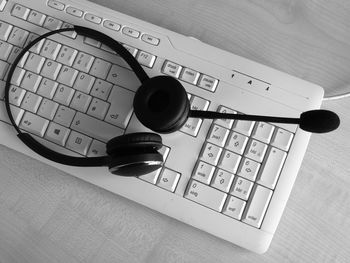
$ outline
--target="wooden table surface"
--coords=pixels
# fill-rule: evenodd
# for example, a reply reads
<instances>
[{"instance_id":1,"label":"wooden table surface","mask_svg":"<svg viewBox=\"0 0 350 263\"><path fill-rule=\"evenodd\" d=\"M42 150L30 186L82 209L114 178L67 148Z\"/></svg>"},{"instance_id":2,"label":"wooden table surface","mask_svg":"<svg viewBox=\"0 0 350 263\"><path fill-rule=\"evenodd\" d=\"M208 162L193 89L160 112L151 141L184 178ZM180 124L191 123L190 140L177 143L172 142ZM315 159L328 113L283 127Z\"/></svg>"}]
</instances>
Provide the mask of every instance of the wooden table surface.
<instances>
[{"instance_id":1,"label":"wooden table surface","mask_svg":"<svg viewBox=\"0 0 350 263\"><path fill-rule=\"evenodd\" d=\"M264 255L257 255L130 201L84 182L0 145L0 262L202 262L350 262L350 98L337 101L325 101L323 107L338 112L343 123L337 131L326 135L313 135L299 174L283 216L269 250ZM350 1L302 0L252 0L248 1L228 0L211 1L207 0L94 0L108 7L180 33L193 36L207 43L259 62L323 86L329 95L350 89Z\"/></svg>"}]
</instances>

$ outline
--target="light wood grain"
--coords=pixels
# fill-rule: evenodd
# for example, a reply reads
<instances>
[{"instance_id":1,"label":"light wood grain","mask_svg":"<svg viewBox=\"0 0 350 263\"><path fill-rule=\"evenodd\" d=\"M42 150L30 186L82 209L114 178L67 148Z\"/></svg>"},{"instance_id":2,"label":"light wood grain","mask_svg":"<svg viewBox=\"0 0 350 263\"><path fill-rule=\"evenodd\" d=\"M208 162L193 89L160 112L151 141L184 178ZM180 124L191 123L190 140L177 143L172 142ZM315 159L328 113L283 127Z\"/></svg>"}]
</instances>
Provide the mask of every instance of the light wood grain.
<instances>
[{"instance_id":1,"label":"light wood grain","mask_svg":"<svg viewBox=\"0 0 350 263\"><path fill-rule=\"evenodd\" d=\"M323 106L339 113L343 125L335 132L325 135L313 135L300 172L281 221L269 251L263 255L257 255L198 230L70 176L21 154L0 146L0 262L198 262L347 262L350 258L350 98L345 100L325 102ZM258 0L244 1L232 0L206 1L138 0L95 0L97 2L114 9L186 35L191 35L207 43L322 85L330 95L341 91L350 81L350 4L346 1Z\"/></svg>"}]
</instances>

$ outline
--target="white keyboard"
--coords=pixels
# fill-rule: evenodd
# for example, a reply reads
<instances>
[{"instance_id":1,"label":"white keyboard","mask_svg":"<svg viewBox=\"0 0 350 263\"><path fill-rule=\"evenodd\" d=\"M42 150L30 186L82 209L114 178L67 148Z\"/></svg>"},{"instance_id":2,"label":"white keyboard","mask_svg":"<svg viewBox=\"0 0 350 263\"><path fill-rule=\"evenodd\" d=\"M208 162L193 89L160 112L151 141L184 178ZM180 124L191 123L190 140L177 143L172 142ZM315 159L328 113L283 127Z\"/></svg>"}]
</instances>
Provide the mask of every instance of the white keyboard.
<instances>
[{"instance_id":1,"label":"white keyboard","mask_svg":"<svg viewBox=\"0 0 350 263\"><path fill-rule=\"evenodd\" d=\"M15 0L0 0L0 123L1 143L58 168L72 175L125 197L233 243L259 253L265 252L269 246L282 214L304 155L310 135L293 125L288 125L245 121L189 119L180 131L162 136L165 146L161 149L165 162L164 167L155 172L136 178L125 178L110 174L106 168L80 168L61 165L42 158L27 148L16 138L14 130L9 124L3 101L6 75L9 67L22 48L39 35L52 30L73 25L80 25L98 30L121 42L136 58L150 76L165 74L179 79L187 90L192 109L297 117L303 111L319 108L323 97L323 88L205 44L201 42L83 0ZM67 32L41 41L21 60L12 80L10 99L14 116L21 129L31 133L40 141L51 149L75 156L99 156L105 154L105 144L111 138L126 133L146 131L133 114L132 101L140 82L122 59L106 46L97 41Z\"/></svg>"}]
</instances>

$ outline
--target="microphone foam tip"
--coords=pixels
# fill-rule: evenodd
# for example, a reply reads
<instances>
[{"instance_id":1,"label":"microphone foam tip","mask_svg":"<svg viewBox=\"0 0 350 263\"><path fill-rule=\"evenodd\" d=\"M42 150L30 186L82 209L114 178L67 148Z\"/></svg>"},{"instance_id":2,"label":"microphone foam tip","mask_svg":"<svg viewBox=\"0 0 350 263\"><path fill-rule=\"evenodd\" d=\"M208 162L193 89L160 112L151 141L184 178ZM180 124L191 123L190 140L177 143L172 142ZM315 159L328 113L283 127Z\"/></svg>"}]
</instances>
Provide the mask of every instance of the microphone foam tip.
<instances>
[{"instance_id":1,"label":"microphone foam tip","mask_svg":"<svg viewBox=\"0 0 350 263\"><path fill-rule=\"evenodd\" d=\"M304 112L300 115L300 128L306 131L316 133L324 133L332 131L338 128L340 124L340 120L337 114L331 111L327 110L312 110Z\"/></svg>"}]
</instances>

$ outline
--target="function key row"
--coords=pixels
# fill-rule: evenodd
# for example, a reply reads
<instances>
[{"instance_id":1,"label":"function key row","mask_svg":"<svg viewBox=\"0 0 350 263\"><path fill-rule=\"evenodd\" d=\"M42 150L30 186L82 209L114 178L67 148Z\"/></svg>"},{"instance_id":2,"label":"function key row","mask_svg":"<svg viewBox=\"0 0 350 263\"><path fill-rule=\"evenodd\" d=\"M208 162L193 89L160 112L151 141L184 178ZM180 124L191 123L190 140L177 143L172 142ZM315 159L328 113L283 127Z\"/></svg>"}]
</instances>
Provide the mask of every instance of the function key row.
<instances>
[{"instance_id":1,"label":"function key row","mask_svg":"<svg viewBox=\"0 0 350 263\"><path fill-rule=\"evenodd\" d=\"M56 0L48 0L48 6L60 11L63 11L65 8L65 12L70 15L81 18L83 18L87 21L96 24L102 24L106 28L115 31L121 31L123 34L133 38L139 38L141 35L141 40L148 44L156 46L160 44L160 39L151 35L144 33L132 28L126 26L122 26L122 25L110 20L105 20L101 17L91 13L86 13L82 10L71 6L66 6L62 3Z\"/></svg>"},{"instance_id":2,"label":"function key row","mask_svg":"<svg viewBox=\"0 0 350 263\"><path fill-rule=\"evenodd\" d=\"M45 28L49 30L56 30L62 28L66 28L71 27L71 25L62 21L52 17L48 17L45 15L36 11L17 4L12 11L12 15L37 25ZM137 59L140 64L149 68L152 68L156 60L156 56L149 53L124 44L124 47L128 49L133 56ZM112 49L98 41L90 38L84 37L84 43L104 50L111 53L115 53ZM121 26L109 20L105 20L103 25L109 29L117 31L120 30ZM143 34L142 38L145 42L152 43L156 43L156 39L148 34ZM133 29L125 27L122 32L130 36L135 36L139 33L133 31ZM77 34L73 31L71 32L62 32L61 34L74 39ZM92 20L96 19L95 16L87 16ZM74 14L75 14L79 11L75 11Z\"/></svg>"},{"instance_id":3,"label":"function key row","mask_svg":"<svg viewBox=\"0 0 350 263\"><path fill-rule=\"evenodd\" d=\"M212 92L215 92L219 82L219 80L213 77L203 74L200 73L192 69L184 67L180 65L170 61L166 60L163 65L162 71L163 73L191 84Z\"/></svg>"},{"instance_id":4,"label":"function key row","mask_svg":"<svg viewBox=\"0 0 350 263\"><path fill-rule=\"evenodd\" d=\"M137 60L141 65L149 68L153 68L155 62L157 57L154 55L145 51L137 49L137 48L124 44L122 44ZM100 48L108 52L115 54L115 51L103 44L97 40L86 37L84 37L84 43L91 46L95 47Z\"/></svg>"}]
</instances>

